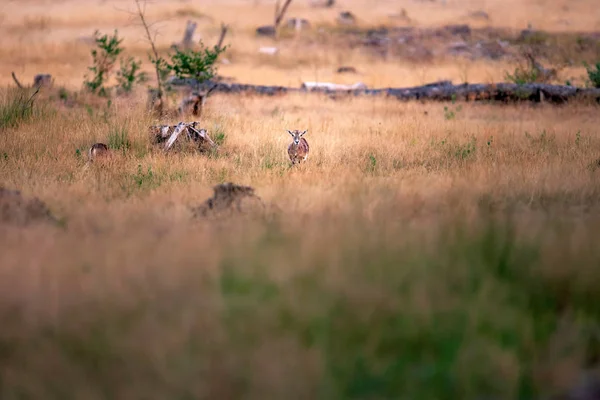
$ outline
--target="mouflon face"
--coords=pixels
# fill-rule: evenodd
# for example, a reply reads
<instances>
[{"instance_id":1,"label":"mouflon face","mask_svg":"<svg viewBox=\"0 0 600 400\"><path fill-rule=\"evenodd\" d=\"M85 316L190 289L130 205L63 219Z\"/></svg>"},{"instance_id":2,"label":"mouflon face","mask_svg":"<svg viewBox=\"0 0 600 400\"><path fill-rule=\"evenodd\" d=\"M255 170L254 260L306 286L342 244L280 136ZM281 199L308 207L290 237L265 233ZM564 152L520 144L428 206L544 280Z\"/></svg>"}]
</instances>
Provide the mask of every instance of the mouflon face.
<instances>
[{"instance_id":1,"label":"mouflon face","mask_svg":"<svg viewBox=\"0 0 600 400\"><path fill-rule=\"evenodd\" d=\"M294 130L292 131L288 130L287 132L293 137L293 143L297 145L299 144L301 139L307 132L307 130L303 131L298 130Z\"/></svg>"}]
</instances>

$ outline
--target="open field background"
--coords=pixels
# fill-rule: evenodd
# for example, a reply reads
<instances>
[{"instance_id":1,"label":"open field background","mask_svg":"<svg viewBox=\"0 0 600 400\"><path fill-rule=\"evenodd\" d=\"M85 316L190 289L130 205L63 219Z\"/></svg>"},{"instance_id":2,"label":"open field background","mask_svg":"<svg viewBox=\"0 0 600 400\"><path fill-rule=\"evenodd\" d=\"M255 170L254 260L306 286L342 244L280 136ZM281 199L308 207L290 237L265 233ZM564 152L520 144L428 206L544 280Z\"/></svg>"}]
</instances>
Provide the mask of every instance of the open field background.
<instances>
[{"instance_id":1,"label":"open field background","mask_svg":"<svg viewBox=\"0 0 600 400\"><path fill-rule=\"evenodd\" d=\"M307 18L313 26L297 38L284 40L277 58L258 54L259 46L273 46L272 39L255 37L255 27L273 23L274 1L156 1L149 3L147 15L157 31L157 43L160 49L166 50L182 37L186 20L191 19L198 23L196 37L211 45L217 41L221 21L227 23L231 29L226 41L231 47L224 57L230 63L219 66L221 74L245 83L298 86L304 80L337 81L341 83L353 83L359 80L371 87L412 86L447 78L455 82L496 82L504 80L506 72L514 69L514 60L510 58L496 60L434 55L429 58L419 46L409 55L381 57L365 48L350 48L346 40L336 41L327 35L341 31L335 21L339 11L350 10L357 16L358 29L393 27L433 28L455 24L467 24L474 29L507 29L511 38L530 25L534 28L555 35L572 35L566 39L558 36L559 46L547 54L563 67L559 72L560 84L568 80L579 84L585 72L579 58L594 63L600 52L597 39L579 38L578 33L600 32L600 20L594 0L560 1L441 1L345 1L331 9L312 7L309 1L294 1L285 17ZM11 84L10 72L15 71L18 76L29 76L49 70L61 85L79 89L90 60L90 38L96 28L106 34L118 29L128 53L142 59L149 68L147 55L148 47L136 17L130 14L136 9L132 1L5 1L0 12L0 84ZM336 76L334 72L339 65L354 65L361 75ZM404 9L409 20L395 18ZM486 12L488 19L473 17L478 12ZM453 38L447 45L461 43L461 38Z\"/></svg>"},{"instance_id":2,"label":"open field background","mask_svg":"<svg viewBox=\"0 0 600 400\"><path fill-rule=\"evenodd\" d=\"M81 92L71 105L56 99L56 92L42 90L29 117L0 128L0 186L42 199L59 221L58 226L41 223L20 226L0 221L0 399L513 399L565 398L577 388L593 400L583 378L596 374L600 357L600 170L600 113L597 105L573 104L562 106L399 102L383 98L333 98L322 96L251 97L216 94L209 98L201 123L221 145L218 151L204 156L188 150L166 154L150 145L146 128L157 121L147 113L145 87L108 103ZM160 21L158 42L164 51L182 36L184 20L194 17L207 44L216 42L220 21L230 24L229 49L218 72L243 83L299 85L302 80L362 81L371 86L406 86L437 80L502 81L515 62L444 57L408 62L397 56L379 57L364 49L348 49L312 39L313 29L298 39L284 38L278 58L260 57L256 49L273 41L254 38L255 26L272 23L273 3L264 1L163 2L148 4L148 19ZM133 10L130 1L2 1L0 14L0 111L21 94L12 87L11 70L26 82L36 73L49 72L70 94L81 89L91 45L76 38L117 28L128 53L147 61L147 46L133 17L119 10ZM309 7L307 2L295 1L288 14L331 28L340 9L352 9L363 28L395 24L387 16L405 9L417 27L462 23L467 13L485 9L491 20L467 22L520 31L528 24L555 34L600 31L600 16L593 1L486 1L482 2L348 1L333 10ZM228 181L251 186L271 208L269 212L222 219L194 219L190 209L212 195L212 185ZM285 152L290 139L285 129L307 129L311 152L308 163L291 169ZM117 150L107 164L86 165L88 147L99 140ZM356 66L363 76L338 76L333 72L341 63ZM561 72L561 80L585 75L579 61ZM593 45L580 57L594 57ZM177 123L175 116L159 122Z\"/></svg>"}]
</instances>

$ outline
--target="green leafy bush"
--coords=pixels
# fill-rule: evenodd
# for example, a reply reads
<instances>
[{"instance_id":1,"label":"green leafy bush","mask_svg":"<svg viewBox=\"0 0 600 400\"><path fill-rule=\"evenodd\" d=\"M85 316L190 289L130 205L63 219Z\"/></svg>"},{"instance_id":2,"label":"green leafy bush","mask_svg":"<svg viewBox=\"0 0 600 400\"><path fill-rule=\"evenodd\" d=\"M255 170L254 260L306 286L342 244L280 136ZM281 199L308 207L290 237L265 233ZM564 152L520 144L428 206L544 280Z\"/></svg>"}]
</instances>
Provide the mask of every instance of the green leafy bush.
<instances>
[{"instance_id":1,"label":"green leafy bush","mask_svg":"<svg viewBox=\"0 0 600 400\"><path fill-rule=\"evenodd\" d=\"M133 57L129 57L125 62L122 58L120 61L120 69L117 73L117 78L119 90L122 92L129 93L132 89L135 83L141 83L147 81L147 76L145 72L141 71L141 61L136 61Z\"/></svg>"},{"instance_id":2,"label":"green leafy bush","mask_svg":"<svg viewBox=\"0 0 600 400\"><path fill-rule=\"evenodd\" d=\"M85 86L92 92L104 96L108 95L105 85L120 53L124 50L121 46L123 39L118 38L117 30L116 29L110 38L107 34L100 36L99 31L95 31L94 35L97 48L92 50L93 65L87 68L93 73L91 79L87 76L84 82Z\"/></svg>"},{"instance_id":3,"label":"green leafy bush","mask_svg":"<svg viewBox=\"0 0 600 400\"><path fill-rule=\"evenodd\" d=\"M215 46L212 49L203 47L199 52L192 49L184 50L176 49L176 53L170 56L170 63L166 62L167 69L175 74L176 77L183 79L195 79L199 84L216 76L216 70L215 63L218 57L226 49Z\"/></svg>"},{"instance_id":4,"label":"green leafy bush","mask_svg":"<svg viewBox=\"0 0 600 400\"><path fill-rule=\"evenodd\" d=\"M589 80L592 86L596 88L600 88L600 62L597 62L594 66L590 66L587 64L585 64Z\"/></svg>"},{"instance_id":5,"label":"green leafy bush","mask_svg":"<svg viewBox=\"0 0 600 400\"><path fill-rule=\"evenodd\" d=\"M505 78L509 81L520 85L537 82L539 77L539 73L538 69L519 66L514 69L513 74L507 73Z\"/></svg>"},{"instance_id":6,"label":"green leafy bush","mask_svg":"<svg viewBox=\"0 0 600 400\"><path fill-rule=\"evenodd\" d=\"M132 56L125 60L117 58L125 49L121 46L123 39L118 37L118 32L116 29L111 37L106 34L102 35L97 31L94 32L96 48L92 50L93 65L87 68L92 72L91 77L86 75L84 83L85 87L93 93L103 96L109 96L109 89L105 86L108 81L118 59L120 63L120 68L117 72L117 77L118 87L121 92L130 92L134 84L145 81L146 77L145 73L141 71L141 62L135 60Z\"/></svg>"}]
</instances>

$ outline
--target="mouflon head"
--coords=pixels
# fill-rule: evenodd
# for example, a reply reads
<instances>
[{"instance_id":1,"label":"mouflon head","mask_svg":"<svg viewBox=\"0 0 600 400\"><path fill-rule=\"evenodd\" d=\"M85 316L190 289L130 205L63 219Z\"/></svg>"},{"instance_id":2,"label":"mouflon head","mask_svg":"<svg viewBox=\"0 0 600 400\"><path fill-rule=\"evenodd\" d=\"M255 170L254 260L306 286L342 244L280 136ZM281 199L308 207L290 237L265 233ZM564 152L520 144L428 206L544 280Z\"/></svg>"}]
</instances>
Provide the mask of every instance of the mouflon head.
<instances>
[{"instance_id":1,"label":"mouflon head","mask_svg":"<svg viewBox=\"0 0 600 400\"><path fill-rule=\"evenodd\" d=\"M297 130L292 130L294 131L287 130L287 131L293 138L293 140L294 144L298 145L300 143L300 139L307 133L307 130L303 131Z\"/></svg>"}]
</instances>

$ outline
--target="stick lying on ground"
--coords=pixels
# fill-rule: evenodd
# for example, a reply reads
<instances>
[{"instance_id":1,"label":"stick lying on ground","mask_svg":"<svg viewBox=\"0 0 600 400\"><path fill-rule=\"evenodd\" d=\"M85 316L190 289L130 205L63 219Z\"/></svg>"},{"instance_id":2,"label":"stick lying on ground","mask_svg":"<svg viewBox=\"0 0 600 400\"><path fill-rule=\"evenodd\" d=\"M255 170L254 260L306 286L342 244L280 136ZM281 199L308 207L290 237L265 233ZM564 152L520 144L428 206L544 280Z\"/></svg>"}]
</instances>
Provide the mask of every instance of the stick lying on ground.
<instances>
[{"instance_id":1,"label":"stick lying on ground","mask_svg":"<svg viewBox=\"0 0 600 400\"><path fill-rule=\"evenodd\" d=\"M521 85L508 83L482 84L463 84L455 85L448 81L442 81L416 87L400 88L363 89L337 90L338 85L306 85L300 88L241 84L207 81L199 86L209 88L215 85L214 92L231 93L247 93L265 95L274 95L290 93L323 93L327 94L342 93L354 95L383 95L397 98L399 100L425 100L446 101L455 100L478 101L488 101L492 100L506 102L526 101L541 102L545 101L558 104L575 99L588 99L600 101L600 88L581 88L570 86L545 84L539 83ZM170 83L174 86L192 86L197 84L189 80L179 79L173 79Z\"/></svg>"}]
</instances>

